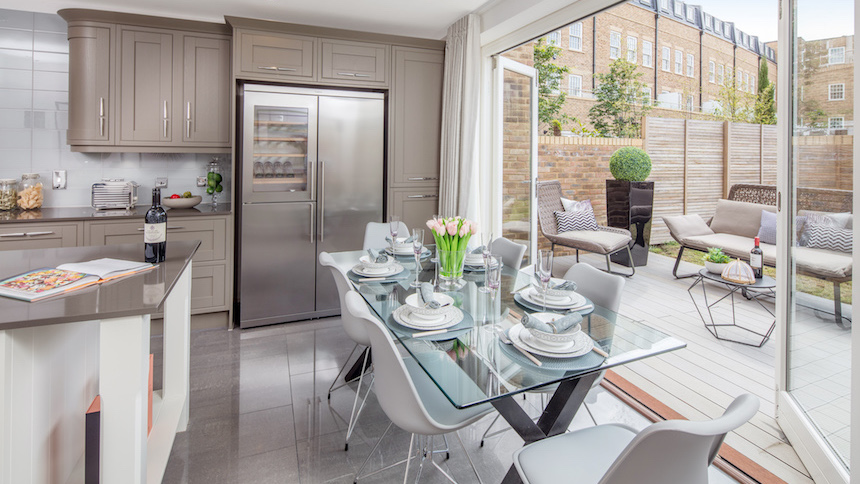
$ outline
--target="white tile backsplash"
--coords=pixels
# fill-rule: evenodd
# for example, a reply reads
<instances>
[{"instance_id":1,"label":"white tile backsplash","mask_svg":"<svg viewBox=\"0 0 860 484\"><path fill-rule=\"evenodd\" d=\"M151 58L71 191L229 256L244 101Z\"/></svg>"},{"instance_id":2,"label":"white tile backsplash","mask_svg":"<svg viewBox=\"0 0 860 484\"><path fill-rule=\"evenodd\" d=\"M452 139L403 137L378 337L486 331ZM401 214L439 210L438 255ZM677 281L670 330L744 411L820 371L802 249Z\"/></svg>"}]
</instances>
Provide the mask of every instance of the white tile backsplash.
<instances>
[{"instance_id":1,"label":"white tile backsplash","mask_svg":"<svg viewBox=\"0 0 860 484\"><path fill-rule=\"evenodd\" d=\"M92 184L106 178L121 178L139 183L139 205L149 205L156 177L168 177L168 188L162 190L163 196L188 191L210 200L204 188L196 188L196 176L205 176L208 163L215 155L205 154L98 153L79 153L70 151L65 139L68 122L68 48L65 23L58 15L44 14L0 9L0 71L0 178L20 178L23 173L35 172L40 174L46 187L44 207L90 206ZM229 155L217 155L221 160L224 189L218 200L229 200L232 189ZM51 190L51 172L56 169L67 170L67 190Z\"/></svg>"}]
</instances>

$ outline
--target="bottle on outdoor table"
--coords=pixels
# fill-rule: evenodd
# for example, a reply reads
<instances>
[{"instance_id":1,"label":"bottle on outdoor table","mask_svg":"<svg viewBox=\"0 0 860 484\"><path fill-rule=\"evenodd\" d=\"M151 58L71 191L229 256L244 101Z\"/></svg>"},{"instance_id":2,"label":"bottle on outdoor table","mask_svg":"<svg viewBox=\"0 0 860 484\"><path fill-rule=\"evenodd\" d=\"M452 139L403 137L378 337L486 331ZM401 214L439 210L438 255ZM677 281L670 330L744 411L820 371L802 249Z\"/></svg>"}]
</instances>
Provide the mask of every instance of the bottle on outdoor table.
<instances>
[{"instance_id":1,"label":"bottle on outdoor table","mask_svg":"<svg viewBox=\"0 0 860 484\"><path fill-rule=\"evenodd\" d=\"M754 240L754 248L750 252L750 265L753 270L756 279L762 279L762 251L760 247L760 239L757 235Z\"/></svg>"}]
</instances>

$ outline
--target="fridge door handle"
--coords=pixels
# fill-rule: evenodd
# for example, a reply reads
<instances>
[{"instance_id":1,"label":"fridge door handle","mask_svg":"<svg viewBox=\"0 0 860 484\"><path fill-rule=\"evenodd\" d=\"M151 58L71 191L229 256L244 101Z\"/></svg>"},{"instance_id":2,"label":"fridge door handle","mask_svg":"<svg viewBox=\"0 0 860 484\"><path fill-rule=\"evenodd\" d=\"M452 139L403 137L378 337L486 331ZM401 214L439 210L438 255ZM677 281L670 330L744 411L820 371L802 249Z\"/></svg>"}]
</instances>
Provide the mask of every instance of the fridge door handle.
<instances>
[{"instance_id":1,"label":"fridge door handle","mask_svg":"<svg viewBox=\"0 0 860 484\"><path fill-rule=\"evenodd\" d=\"M309 241L312 246L315 242L315 224L314 207L313 203L309 204L310 214L310 228Z\"/></svg>"},{"instance_id":2,"label":"fridge door handle","mask_svg":"<svg viewBox=\"0 0 860 484\"><path fill-rule=\"evenodd\" d=\"M319 163L319 170L318 170L320 181L320 193L318 202L320 209L320 225L319 229L320 233L319 239L321 243L324 239L324 227L325 205L325 162L321 161Z\"/></svg>"}]
</instances>

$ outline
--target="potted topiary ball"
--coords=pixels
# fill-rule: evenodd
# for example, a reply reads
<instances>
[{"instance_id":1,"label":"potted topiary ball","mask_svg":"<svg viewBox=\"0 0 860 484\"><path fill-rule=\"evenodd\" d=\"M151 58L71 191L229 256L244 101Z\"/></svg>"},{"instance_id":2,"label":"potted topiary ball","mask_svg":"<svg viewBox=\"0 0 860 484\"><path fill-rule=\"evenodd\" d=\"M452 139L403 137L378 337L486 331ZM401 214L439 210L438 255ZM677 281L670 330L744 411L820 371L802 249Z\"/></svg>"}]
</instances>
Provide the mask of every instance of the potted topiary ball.
<instances>
[{"instance_id":1,"label":"potted topiary ball","mask_svg":"<svg viewBox=\"0 0 860 484\"><path fill-rule=\"evenodd\" d=\"M621 148L614 152L610 159L610 172L616 179L606 179L607 215L607 225L626 229L630 231L633 238L633 246L631 247L632 261L630 261L626 251L621 251L611 256L614 262L628 266L646 266L649 251L650 233L653 209L654 182L645 181L650 174L652 165L650 157L643 149L631 146Z\"/></svg>"}]
</instances>

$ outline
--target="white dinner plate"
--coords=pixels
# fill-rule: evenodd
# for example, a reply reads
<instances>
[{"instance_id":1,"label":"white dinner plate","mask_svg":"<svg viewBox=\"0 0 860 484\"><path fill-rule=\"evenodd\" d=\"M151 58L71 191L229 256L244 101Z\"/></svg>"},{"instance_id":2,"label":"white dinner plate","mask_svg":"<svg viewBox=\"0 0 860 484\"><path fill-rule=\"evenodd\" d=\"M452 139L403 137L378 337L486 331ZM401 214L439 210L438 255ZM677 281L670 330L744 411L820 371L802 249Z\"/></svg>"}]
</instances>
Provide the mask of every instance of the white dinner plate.
<instances>
[{"instance_id":1,"label":"white dinner plate","mask_svg":"<svg viewBox=\"0 0 860 484\"><path fill-rule=\"evenodd\" d=\"M560 299L555 299L551 297L547 297L546 304L547 308L558 309L569 309L581 307L587 304L587 301L585 297L572 291L568 297ZM532 287L530 286L520 293L525 299L533 304L543 306L544 302L543 297Z\"/></svg>"},{"instance_id":2,"label":"white dinner plate","mask_svg":"<svg viewBox=\"0 0 860 484\"><path fill-rule=\"evenodd\" d=\"M463 318L463 314L461 310L452 306L433 324L429 324L427 320L416 319L410 310L409 305L402 305L393 311L393 316L396 322L408 328L425 331L444 329L457 325Z\"/></svg>"},{"instance_id":3,"label":"white dinner plate","mask_svg":"<svg viewBox=\"0 0 860 484\"><path fill-rule=\"evenodd\" d=\"M479 254L475 255L467 254L464 259L465 264L474 266L477 265L483 265L484 263L483 255Z\"/></svg>"},{"instance_id":4,"label":"white dinner plate","mask_svg":"<svg viewBox=\"0 0 860 484\"><path fill-rule=\"evenodd\" d=\"M434 293L435 300L443 307L437 310L430 310L429 308L424 311L430 314L419 314L419 312L411 309L414 308L424 308L424 304L421 304L417 294L408 295L405 301L405 304L410 307L410 313L417 319L432 319L442 314L451 306L453 306L454 300L451 296L441 293Z\"/></svg>"},{"instance_id":5,"label":"white dinner plate","mask_svg":"<svg viewBox=\"0 0 860 484\"><path fill-rule=\"evenodd\" d=\"M393 250L389 247L386 247L385 250L388 254L401 255L414 255L414 250L411 244L410 245L400 246L396 246Z\"/></svg>"},{"instance_id":6,"label":"white dinner plate","mask_svg":"<svg viewBox=\"0 0 860 484\"><path fill-rule=\"evenodd\" d=\"M395 263L390 266L389 268L385 269L381 272L375 271L368 271L363 265L359 264L353 267L352 271L360 276L371 277L386 277L398 274L404 270L402 265Z\"/></svg>"},{"instance_id":7,"label":"white dinner plate","mask_svg":"<svg viewBox=\"0 0 860 484\"><path fill-rule=\"evenodd\" d=\"M577 336L572 347L564 352L560 352L555 349L533 346L523 338L530 338L534 341L527 329L521 323L509 328L508 335L513 344L529 352L542 356L553 358L569 358L581 356L590 352L594 346L594 342L585 332L580 331Z\"/></svg>"}]
</instances>

